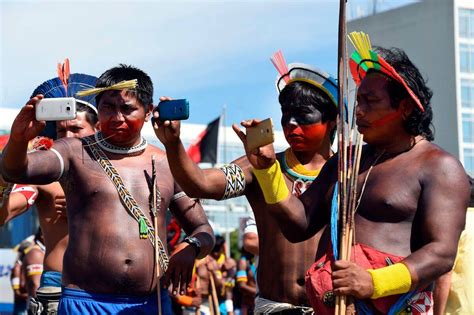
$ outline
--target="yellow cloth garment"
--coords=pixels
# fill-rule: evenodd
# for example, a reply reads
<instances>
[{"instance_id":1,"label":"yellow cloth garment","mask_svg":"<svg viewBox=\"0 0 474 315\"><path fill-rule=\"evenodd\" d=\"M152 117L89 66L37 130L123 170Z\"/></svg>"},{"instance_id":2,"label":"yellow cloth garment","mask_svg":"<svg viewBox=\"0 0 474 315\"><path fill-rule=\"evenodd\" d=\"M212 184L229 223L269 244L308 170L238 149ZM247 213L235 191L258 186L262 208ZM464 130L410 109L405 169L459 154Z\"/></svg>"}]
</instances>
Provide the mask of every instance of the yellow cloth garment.
<instances>
[{"instance_id":1,"label":"yellow cloth garment","mask_svg":"<svg viewBox=\"0 0 474 315\"><path fill-rule=\"evenodd\" d=\"M465 229L461 235L458 247L458 251L452 274L451 282L451 286L446 307L445 314L474 314L474 240L474 208L470 207L467 212Z\"/></svg>"}]
</instances>

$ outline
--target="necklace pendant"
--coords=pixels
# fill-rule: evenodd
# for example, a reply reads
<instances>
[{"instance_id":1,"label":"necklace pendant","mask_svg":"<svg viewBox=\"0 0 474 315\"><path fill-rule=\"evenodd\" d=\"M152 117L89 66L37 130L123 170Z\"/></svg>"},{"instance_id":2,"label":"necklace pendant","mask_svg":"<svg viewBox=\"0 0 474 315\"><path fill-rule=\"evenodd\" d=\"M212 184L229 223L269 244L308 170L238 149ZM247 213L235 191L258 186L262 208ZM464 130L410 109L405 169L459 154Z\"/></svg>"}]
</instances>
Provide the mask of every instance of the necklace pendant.
<instances>
[{"instance_id":1,"label":"necklace pendant","mask_svg":"<svg viewBox=\"0 0 474 315\"><path fill-rule=\"evenodd\" d=\"M148 228L145 221L143 217L141 217L139 221L139 233L140 239L147 239L148 237Z\"/></svg>"},{"instance_id":2,"label":"necklace pendant","mask_svg":"<svg viewBox=\"0 0 474 315\"><path fill-rule=\"evenodd\" d=\"M309 187L311 185L312 181L306 181L300 178L296 178L293 183L292 194L297 197L299 198Z\"/></svg>"}]
</instances>

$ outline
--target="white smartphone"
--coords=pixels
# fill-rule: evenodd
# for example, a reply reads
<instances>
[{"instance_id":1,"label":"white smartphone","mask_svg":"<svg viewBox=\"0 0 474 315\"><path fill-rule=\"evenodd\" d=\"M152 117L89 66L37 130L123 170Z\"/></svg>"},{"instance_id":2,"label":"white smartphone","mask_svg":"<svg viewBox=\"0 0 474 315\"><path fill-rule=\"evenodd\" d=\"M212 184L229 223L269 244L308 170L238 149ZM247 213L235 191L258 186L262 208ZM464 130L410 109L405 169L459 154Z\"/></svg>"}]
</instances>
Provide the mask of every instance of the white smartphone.
<instances>
[{"instance_id":1,"label":"white smartphone","mask_svg":"<svg viewBox=\"0 0 474 315\"><path fill-rule=\"evenodd\" d=\"M76 118L76 102L75 98L71 97L65 98L45 98L41 100L36 105L36 109L35 113L37 121L53 121L70 120Z\"/></svg>"}]
</instances>

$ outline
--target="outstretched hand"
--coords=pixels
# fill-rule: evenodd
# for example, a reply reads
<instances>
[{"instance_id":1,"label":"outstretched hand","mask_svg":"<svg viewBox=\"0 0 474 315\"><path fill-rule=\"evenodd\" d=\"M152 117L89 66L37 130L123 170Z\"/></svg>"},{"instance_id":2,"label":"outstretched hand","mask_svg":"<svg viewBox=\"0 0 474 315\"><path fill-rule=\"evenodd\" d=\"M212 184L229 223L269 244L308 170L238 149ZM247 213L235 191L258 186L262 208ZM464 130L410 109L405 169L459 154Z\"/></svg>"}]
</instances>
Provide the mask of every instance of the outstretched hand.
<instances>
[{"instance_id":1,"label":"outstretched hand","mask_svg":"<svg viewBox=\"0 0 474 315\"><path fill-rule=\"evenodd\" d=\"M179 292L180 295L185 295L188 286L190 285L191 281L194 264L196 257L196 252L193 246L191 246L187 243L184 242L177 245L175 249L171 255L168 269L164 277L164 285L167 287L171 285L172 287L172 294L176 296Z\"/></svg>"},{"instance_id":2,"label":"outstretched hand","mask_svg":"<svg viewBox=\"0 0 474 315\"><path fill-rule=\"evenodd\" d=\"M348 261L340 260L334 263L332 276L334 291L335 295L348 295L353 296L359 299L363 299L370 298L372 295L374 290L372 278L369 272L354 263Z\"/></svg>"},{"instance_id":3,"label":"outstretched hand","mask_svg":"<svg viewBox=\"0 0 474 315\"><path fill-rule=\"evenodd\" d=\"M263 169L268 168L275 163L276 157L274 149L273 144L269 144L258 148L252 151L248 150L247 139L247 135L235 124L233 124L232 127L234 131L243 143L247 157L249 161L255 169ZM250 120L242 121L241 125L246 128L252 127L257 125L261 120Z\"/></svg>"},{"instance_id":4,"label":"outstretched hand","mask_svg":"<svg viewBox=\"0 0 474 315\"><path fill-rule=\"evenodd\" d=\"M169 145L177 144L180 139L180 121L168 121L170 120L163 121L159 120L158 106L153 110L152 123L155 134L165 147ZM169 97L160 97L160 101L166 101L173 99Z\"/></svg>"},{"instance_id":5,"label":"outstretched hand","mask_svg":"<svg viewBox=\"0 0 474 315\"><path fill-rule=\"evenodd\" d=\"M37 95L30 99L22 108L16 117L12 125L10 136L11 139L16 142L28 142L38 136L43 129L46 125L46 121L37 121L35 115L35 108L38 102L43 99L43 95Z\"/></svg>"}]
</instances>

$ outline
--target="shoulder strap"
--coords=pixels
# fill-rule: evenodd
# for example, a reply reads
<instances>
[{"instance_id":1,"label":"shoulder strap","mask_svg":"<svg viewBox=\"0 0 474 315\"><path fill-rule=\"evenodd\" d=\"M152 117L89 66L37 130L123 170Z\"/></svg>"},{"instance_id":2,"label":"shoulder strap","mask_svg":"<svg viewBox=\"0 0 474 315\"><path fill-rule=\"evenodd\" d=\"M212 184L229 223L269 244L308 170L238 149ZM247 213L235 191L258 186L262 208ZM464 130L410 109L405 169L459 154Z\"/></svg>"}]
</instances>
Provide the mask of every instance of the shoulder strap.
<instances>
[{"instance_id":1,"label":"shoulder strap","mask_svg":"<svg viewBox=\"0 0 474 315\"><path fill-rule=\"evenodd\" d=\"M148 238L154 247L156 246L155 239L154 228L149 219L145 215L138 205L136 201L125 186L118 172L107 157L100 147L96 145L94 140L91 136L82 138L87 144L95 159L110 179L116 188L123 204L129 213L139 224L140 238ZM163 273L166 271L169 263L169 259L164 246L160 238L158 236L157 242L160 260L160 266Z\"/></svg>"}]
</instances>

